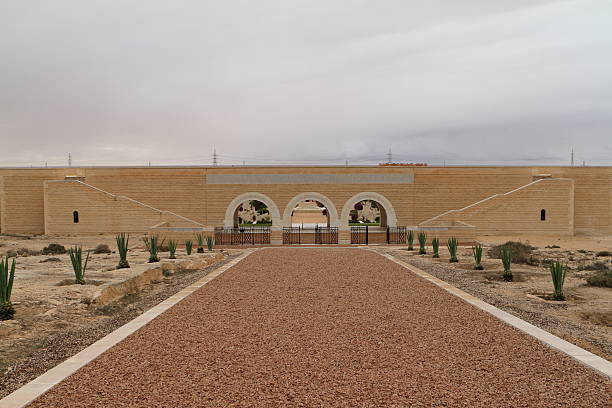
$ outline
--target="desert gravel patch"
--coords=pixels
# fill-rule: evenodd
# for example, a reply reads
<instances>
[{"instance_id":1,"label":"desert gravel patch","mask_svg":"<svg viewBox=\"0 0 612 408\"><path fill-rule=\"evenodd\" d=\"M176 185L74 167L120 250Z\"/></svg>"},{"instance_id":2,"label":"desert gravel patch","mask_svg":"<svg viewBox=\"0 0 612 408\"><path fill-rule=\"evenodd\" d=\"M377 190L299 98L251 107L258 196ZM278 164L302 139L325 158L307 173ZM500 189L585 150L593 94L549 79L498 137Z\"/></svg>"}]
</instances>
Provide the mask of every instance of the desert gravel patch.
<instances>
[{"instance_id":1,"label":"desert gravel patch","mask_svg":"<svg viewBox=\"0 0 612 408\"><path fill-rule=\"evenodd\" d=\"M428 407L432 406L473 407L606 407L612 392L612 384L594 372L420 278L395 263L371 252L357 249L267 249L256 252L148 324L34 402L30 407Z\"/></svg>"}]
</instances>

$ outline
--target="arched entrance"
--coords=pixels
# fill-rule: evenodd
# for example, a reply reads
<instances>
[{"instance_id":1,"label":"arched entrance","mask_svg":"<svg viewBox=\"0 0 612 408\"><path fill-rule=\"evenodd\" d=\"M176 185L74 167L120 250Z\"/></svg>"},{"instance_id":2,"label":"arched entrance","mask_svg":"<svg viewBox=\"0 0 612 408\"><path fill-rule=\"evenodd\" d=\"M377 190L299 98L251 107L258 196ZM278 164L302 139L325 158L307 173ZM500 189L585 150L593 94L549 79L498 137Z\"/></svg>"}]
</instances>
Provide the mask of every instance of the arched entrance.
<instances>
[{"instance_id":1,"label":"arched entrance","mask_svg":"<svg viewBox=\"0 0 612 408\"><path fill-rule=\"evenodd\" d=\"M397 227L397 220L394 208L388 199L379 193L371 192L363 192L353 196L347 201L343 207L341 215L340 224L341 228L348 229L351 223L357 224L362 223L370 224L364 220L363 210L367 208L374 211L371 213L378 214L379 220L373 219L371 223L381 227ZM363 207L358 210L359 204ZM359 211L362 211L361 216Z\"/></svg>"},{"instance_id":2,"label":"arched entrance","mask_svg":"<svg viewBox=\"0 0 612 408\"><path fill-rule=\"evenodd\" d=\"M318 209L313 212L317 212L326 218L327 227L338 227L338 213L335 206L331 200L322 194L314 192L306 192L296 196L286 205L283 215L283 227L292 227L293 216L296 209L300 203L311 203L303 207L307 209Z\"/></svg>"},{"instance_id":3,"label":"arched entrance","mask_svg":"<svg viewBox=\"0 0 612 408\"><path fill-rule=\"evenodd\" d=\"M334 204L329 198L319 193L313 192L307 192L295 196L287 205L283 214L283 243L292 245L299 244L338 244L338 213Z\"/></svg>"},{"instance_id":4,"label":"arched entrance","mask_svg":"<svg viewBox=\"0 0 612 408\"><path fill-rule=\"evenodd\" d=\"M249 217L248 222L252 224L260 220L268 220L265 224L269 226L281 226L280 214L278 208L272 199L262 193L249 192L236 197L228 206L226 210L224 222L224 227L231 228L240 226L240 218L247 222L246 217L241 217L241 215L246 213L246 208L245 203L247 203L251 210L247 212L252 213ZM251 218L255 216L255 221Z\"/></svg>"}]
</instances>

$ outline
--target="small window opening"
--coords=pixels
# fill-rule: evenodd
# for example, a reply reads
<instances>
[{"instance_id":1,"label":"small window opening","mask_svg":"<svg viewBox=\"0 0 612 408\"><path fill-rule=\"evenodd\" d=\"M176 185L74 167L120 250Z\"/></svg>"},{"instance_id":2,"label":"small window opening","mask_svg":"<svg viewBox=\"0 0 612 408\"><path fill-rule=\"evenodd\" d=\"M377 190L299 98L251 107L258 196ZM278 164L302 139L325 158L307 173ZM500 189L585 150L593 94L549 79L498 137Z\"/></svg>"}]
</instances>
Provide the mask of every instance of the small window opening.
<instances>
[{"instance_id":1,"label":"small window opening","mask_svg":"<svg viewBox=\"0 0 612 408\"><path fill-rule=\"evenodd\" d=\"M75 223L79 223L79 215L78 211L73 211L73 222Z\"/></svg>"},{"instance_id":2,"label":"small window opening","mask_svg":"<svg viewBox=\"0 0 612 408\"><path fill-rule=\"evenodd\" d=\"M540 219L541 221L545 221L546 219L546 211L545 209L541 209L540 214Z\"/></svg>"}]
</instances>

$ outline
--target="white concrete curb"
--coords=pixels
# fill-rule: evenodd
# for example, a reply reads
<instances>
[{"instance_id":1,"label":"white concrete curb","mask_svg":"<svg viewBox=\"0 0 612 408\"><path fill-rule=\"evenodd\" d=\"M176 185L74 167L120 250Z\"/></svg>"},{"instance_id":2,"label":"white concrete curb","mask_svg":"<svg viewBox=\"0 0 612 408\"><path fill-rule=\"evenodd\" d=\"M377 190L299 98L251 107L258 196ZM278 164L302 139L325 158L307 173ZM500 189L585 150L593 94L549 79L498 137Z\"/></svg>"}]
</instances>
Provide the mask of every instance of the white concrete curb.
<instances>
[{"instance_id":1,"label":"white concrete curb","mask_svg":"<svg viewBox=\"0 0 612 408\"><path fill-rule=\"evenodd\" d=\"M73 356L38 377L7 396L0 401L0 408L20 408L25 407L34 400L90 362L160 315L164 312L232 267L258 249L248 249L236 258L216 269L199 280L163 301L133 320L120 327Z\"/></svg>"},{"instance_id":2,"label":"white concrete curb","mask_svg":"<svg viewBox=\"0 0 612 408\"><path fill-rule=\"evenodd\" d=\"M544 344L569 356L575 360L605 376L612 380L612 363L607 360L577 346L558 337L509 313L489 304L414 266L399 260L388 254L384 254L368 249L394 262L467 302L476 307L496 317L506 323L537 339Z\"/></svg>"}]
</instances>

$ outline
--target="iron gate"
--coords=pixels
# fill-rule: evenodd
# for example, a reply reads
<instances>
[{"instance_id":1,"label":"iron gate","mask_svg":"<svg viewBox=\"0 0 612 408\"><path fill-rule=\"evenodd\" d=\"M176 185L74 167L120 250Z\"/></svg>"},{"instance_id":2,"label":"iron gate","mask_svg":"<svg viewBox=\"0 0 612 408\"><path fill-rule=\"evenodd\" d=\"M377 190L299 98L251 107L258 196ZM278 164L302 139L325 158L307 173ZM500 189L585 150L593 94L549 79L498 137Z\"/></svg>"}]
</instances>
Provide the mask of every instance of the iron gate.
<instances>
[{"instance_id":1,"label":"iron gate","mask_svg":"<svg viewBox=\"0 0 612 408\"><path fill-rule=\"evenodd\" d=\"M288 245L299 245L301 242L301 227L283 227L282 235L283 239L283 244Z\"/></svg>"},{"instance_id":2,"label":"iron gate","mask_svg":"<svg viewBox=\"0 0 612 408\"><path fill-rule=\"evenodd\" d=\"M369 230L368 226L354 226L350 228L351 232L351 244L362 244L368 245L369 237Z\"/></svg>"},{"instance_id":3,"label":"iron gate","mask_svg":"<svg viewBox=\"0 0 612 408\"><path fill-rule=\"evenodd\" d=\"M270 227L245 227L235 228L215 227L215 243L218 245L261 245L270 244Z\"/></svg>"},{"instance_id":4,"label":"iron gate","mask_svg":"<svg viewBox=\"0 0 612 408\"><path fill-rule=\"evenodd\" d=\"M321 227L317 226L315 229L315 244L338 244L338 227Z\"/></svg>"},{"instance_id":5,"label":"iron gate","mask_svg":"<svg viewBox=\"0 0 612 408\"><path fill-rule=\"evenodd\" d=\"M402 245L406 243L407 232L407 228L402 226L396 227L387 227L387 244L402 244Z\"/></svg>"}]
</instances>

